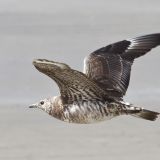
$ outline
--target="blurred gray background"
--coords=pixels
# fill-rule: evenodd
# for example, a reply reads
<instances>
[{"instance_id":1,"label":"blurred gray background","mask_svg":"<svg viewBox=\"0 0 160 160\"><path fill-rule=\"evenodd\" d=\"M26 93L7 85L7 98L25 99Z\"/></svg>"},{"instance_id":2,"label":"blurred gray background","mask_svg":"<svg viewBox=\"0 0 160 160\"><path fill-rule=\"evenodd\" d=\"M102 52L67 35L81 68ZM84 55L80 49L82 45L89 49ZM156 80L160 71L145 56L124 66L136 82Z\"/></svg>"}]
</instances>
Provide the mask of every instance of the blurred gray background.
<instances>
[{"instance_id":1,"label":"blurred gray background","mask_svg":"<svg viewBox=\"0 0 160 160\"><path fill-rule=\"evenodd\" d=\"M97 160L101 159L124 160L151 160L149 159L159 160L160 154L160 119L154 123L126 116L113 119L113 120L91 125L79 125L63 123L49 116L45 113L39 110L34 110L28 109L28 105L41 99L59 94L58 88L56 84L46 76L41 74L33 67L32 62L34 58L44 58L67 63L73 68L79 70L83 70L83 60L86 55L99 48L108 44L124 39L146 34L160 32L160 0L133 0L135 1L123 0L120 1L114 0L36 0L0 0L0 56L1 60L0 65L0 159L5 160L47 160L54 159L58 160L69 159L86 160L90 159ZM160 76L159 72L160 64L160 47L158 47L147 55L137 60L132 69L132 74L129 88L125 99L130 102L146 108L160 112L160 81L159 83Z\"/></svg>"}]
</instances>

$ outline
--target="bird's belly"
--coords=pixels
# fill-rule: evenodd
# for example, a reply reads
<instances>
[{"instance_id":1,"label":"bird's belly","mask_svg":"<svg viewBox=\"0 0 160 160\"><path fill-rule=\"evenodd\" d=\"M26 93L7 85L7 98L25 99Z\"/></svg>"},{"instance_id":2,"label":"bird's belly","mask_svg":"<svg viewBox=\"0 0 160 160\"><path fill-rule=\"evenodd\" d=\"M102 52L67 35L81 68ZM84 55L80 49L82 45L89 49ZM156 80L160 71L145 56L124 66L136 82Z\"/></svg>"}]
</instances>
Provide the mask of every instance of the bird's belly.
<instances>
[{"instance_id":1,"label":"bird's belly","mask_svg":"<svg viewBox=\"0 0 160 160\"><path fill-rule=\"evenodd\" d=\"M85 124L88 123L95 123L97 122L106 120L115 117L114 111L112 109L112 111L107 108L107 104L97 103L83 103L82 105L76 104L71 105L67 107L67 108L64 112L64 116L63 120L68 122L75 123Z\"/></svg>"}]
</instances>

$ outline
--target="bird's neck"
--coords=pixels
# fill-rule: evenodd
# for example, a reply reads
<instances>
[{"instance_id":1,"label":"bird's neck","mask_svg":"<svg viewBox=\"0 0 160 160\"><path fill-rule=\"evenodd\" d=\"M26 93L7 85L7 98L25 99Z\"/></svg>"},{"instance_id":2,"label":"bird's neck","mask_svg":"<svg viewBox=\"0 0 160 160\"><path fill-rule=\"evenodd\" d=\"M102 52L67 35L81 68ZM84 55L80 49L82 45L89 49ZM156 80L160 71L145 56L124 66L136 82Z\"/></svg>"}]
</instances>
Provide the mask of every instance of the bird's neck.
<instances>
[{"instance_id":1,"label":"bird's neck","mask_svg":"<svg viewBox=\"0 0 160 160\"><path fill-rule=\"evenodd\" d=\"M49 114L54 117L61 120L63 119L63 108L62 101L60 96L56 96L52 98L51 101L52 106L50 111Z\"/></svg>"}]
</instances>

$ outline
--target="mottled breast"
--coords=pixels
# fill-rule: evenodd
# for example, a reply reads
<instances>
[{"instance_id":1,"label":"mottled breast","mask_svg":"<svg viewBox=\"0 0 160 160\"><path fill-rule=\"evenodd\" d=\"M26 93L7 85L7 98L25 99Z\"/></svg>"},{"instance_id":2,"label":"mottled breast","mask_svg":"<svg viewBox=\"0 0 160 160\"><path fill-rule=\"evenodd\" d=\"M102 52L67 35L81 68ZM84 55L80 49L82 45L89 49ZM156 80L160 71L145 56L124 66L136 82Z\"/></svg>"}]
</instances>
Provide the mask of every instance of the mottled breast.
<instances>
[{"instance_id":1,"label":"mottled breast","mask_svg":"<svg viewBox=\"0 0 160 160\"><path fill-rule=\"evenodd\" d=\"M107 103L97 102L99 101L91 102L88 101L84 102L74 103L64 108L63 120L68 122L77 123L85 124L86 123L93 123L113 118L115 115L116 117L115 113L116 113L114 109L115 107L110 108L108 104Z\"/></svg>"}]
</instances>

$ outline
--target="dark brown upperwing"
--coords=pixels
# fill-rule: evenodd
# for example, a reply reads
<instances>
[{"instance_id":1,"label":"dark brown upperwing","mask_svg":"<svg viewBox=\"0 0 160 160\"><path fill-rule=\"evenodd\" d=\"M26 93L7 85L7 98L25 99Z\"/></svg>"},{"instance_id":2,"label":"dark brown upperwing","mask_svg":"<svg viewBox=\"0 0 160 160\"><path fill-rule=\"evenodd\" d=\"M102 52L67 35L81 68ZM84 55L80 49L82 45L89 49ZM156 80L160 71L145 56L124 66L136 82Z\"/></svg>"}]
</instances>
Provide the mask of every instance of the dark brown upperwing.
<instances>
[{"instance_id":1,"label":"dark brown upperwing","mask_svg":"<svg viewBox=\"0 0 160 160\"><path fill-rule=\"evenodd\" d=\"M72 69L67 65L63 63L56 62L43 59L38 59L33 62L34 66L41 72L45 74L51 78L58 84L60 91L62 100L64 105L72 104L78 101L98 101L96 100L103 101L109 101L110 99L106 92L102 89L93 81L89 79L86 75L82 73Z\"/></svg>"},{"instance_id":2,"label":"dark brown upperwing","mask_svg":"<svg viewBox=\"0 0 160 160\"><path fill-rule=\"evenodd\" d=\"M159 45L160 45L160 33L156 33L158 34L152 34L138 37L131 39L125 40L115 43L99 49L92 53L86 58L84 66L84 71L87 76L91 79L95 81L98 85L106 91L112 96L119 97L123 97L125 94L127 90L129 84L130 78L131 67L133 63L134 59L144 55L145 54L153 48Z\"/></svg>"}]
</instances>

